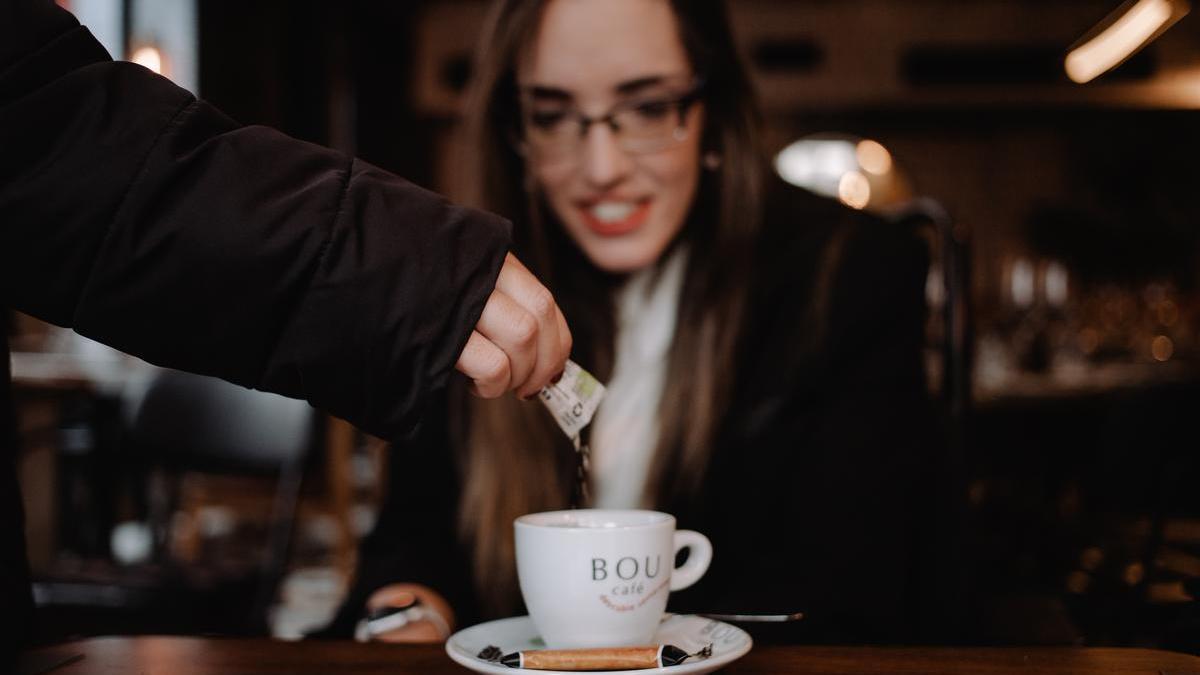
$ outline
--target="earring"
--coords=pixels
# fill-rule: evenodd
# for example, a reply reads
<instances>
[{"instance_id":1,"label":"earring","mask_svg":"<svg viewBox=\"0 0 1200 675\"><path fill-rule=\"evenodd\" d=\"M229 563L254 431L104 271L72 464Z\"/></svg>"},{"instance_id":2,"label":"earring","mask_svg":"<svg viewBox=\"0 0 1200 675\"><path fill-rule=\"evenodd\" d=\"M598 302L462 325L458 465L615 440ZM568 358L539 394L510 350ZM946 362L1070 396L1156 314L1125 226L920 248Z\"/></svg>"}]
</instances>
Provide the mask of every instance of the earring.
<instances>
[{"instance_id":1,"label":"earring","mask_svg":"<svg viewBox=\"0 0 1200 675\"><path fill-rule=\"evenodd\" d=\"M717 170L721 166L722 158L718 152L714 151L708 151L703 156L702 161L702 165L706 170L713 171Z\"/></svg>"}]
</instances>

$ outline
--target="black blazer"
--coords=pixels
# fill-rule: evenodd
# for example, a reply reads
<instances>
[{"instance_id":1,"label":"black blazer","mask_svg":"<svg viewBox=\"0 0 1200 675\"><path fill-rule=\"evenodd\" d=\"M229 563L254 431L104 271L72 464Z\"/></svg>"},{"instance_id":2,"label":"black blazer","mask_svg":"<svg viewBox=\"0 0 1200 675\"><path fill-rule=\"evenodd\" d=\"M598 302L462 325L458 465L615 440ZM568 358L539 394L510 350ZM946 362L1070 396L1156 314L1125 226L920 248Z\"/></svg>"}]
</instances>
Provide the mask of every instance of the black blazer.
<instances>
[{"instance_id":1,"label":"black blazer","mask_svg":"<svg viewBox=\"0 0 1200 675\"><path fill-rule=\"evenodd\" d=\"M385 438L403 439L414 433L429 390L444 387L493 287L511 239L506 220L459 207L368 164L262 127L245 127L161 77L131 63L113 62L85 28L48 0L0 1L0 312L17 309L164 366L222 377L238 384L304 399ZM0 347L0 658L7 643L27 632L30 601L13 462L15 453L8 397L8 350Z\"/></svg>"},{"instance_id":2,"label":"black blazer","mask_svg":"<svg viewBox=\"0 0 1200 675\"><path fill-rule=\"evenodd\" d=\"M706 576L690 589L672 595L671 608L680 611L804 611L808 618L771 636L786 640L878 642L931 639L932 607L944 598L934 593L942 569L938 509L955 503L956 485L944 475L943 444L923 376L924 292L929 257L924 243L906 228L847 209L836 203L778 183L771 192L751 283L751 303L738 360L734 394L699 494L664 501L656 506L677 516L679 527L698 530L711 538L716 553ZM447 429L431 419L420 436L393 456L392 487L375 531L363 542L357 575L345 605L325 634L346 635L361 612L366 597L380 585L404 581L427 584L447 596L463 625L486 619L475 596L466 551L454 535L460 473L448 449Z\"/></svg>"}]
</instances>

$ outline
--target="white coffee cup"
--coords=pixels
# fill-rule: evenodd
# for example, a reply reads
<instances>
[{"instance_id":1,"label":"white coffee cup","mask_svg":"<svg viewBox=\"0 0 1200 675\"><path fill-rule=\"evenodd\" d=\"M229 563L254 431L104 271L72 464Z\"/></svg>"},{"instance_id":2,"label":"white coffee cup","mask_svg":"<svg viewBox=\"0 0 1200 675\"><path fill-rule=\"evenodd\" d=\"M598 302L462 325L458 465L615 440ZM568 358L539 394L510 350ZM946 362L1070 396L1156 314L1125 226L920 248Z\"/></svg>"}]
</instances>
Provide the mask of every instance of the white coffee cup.
<instances>
[{"instance_id":1,"label":"white coffee cup","mask_svg":"<svg viewBox=\"0 0 1200 675\"><path fill-rule=\"evenodd\" d=\"M574 648L641 645L650 644L663 615L669 592L689 587L706 572L712 557L712 545L704 535L690 530L675 531L675 518L669 514L643 510L582 509L528 514L515 520L515 540L518 577L525 604L545 643L552 648ZM683 548L690 548L686 563L675 569L676 554Z\"/></svg>"}]
</instances>

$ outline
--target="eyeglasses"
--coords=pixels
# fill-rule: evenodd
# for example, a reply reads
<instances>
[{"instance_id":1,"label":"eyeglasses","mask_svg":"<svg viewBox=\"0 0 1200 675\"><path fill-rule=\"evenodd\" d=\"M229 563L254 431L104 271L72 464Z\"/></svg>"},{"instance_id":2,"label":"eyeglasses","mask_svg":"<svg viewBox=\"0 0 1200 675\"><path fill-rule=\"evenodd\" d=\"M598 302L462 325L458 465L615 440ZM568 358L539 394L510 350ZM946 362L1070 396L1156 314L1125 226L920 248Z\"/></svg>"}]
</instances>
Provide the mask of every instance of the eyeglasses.
<instances>
[{"instance_id":1,"label":"eyeglasses","mask_svg":"<svg viewBox=\"0 0 1200 675\"><path fill-rule=\"evenodd\" d=\"M522 106L522 127L518 145L519 149L542 159L555 160L573 157L577 154L593 124L604 124L611 130L619 147L629 154L647 154L665 149L687 139L686 113L699 100L702 86L698 81L684 93L641 97L618 103L604 115L592 117L567 107L550 109L543 104L527 102Z\"/></svg>"}]
</instances>

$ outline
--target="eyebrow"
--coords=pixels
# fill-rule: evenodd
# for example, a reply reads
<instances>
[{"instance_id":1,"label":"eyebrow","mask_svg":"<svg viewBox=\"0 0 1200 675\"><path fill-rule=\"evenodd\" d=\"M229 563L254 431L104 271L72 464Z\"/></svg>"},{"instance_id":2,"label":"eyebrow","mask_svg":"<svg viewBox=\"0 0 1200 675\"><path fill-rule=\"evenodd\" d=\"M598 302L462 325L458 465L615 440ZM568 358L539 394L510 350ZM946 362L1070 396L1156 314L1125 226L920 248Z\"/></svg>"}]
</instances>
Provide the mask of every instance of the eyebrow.
<instances>
[{"instance_id":1,"label":"eyebrow","mask_svg":"<svg viewBox=\"0 0 1200 675\"><path fill-rule=\"evenodd\" d=\"M662 84L675 78L665 75L651 75L622 82L615 87L615 91L618 95L627 96ZM532 85L522 88L523 92L532 99L566 102L570 101L575 97L567 90L555 87L540 85Z\"/></svg>"},{"instance_id":2,"label":"eyebrow","mask_svg":"<svg viewBox=\"0 0 1200 675\"><path fill-rule=\"evenodd\" d=\"M626 95L636 93L641 90L653 87L661 84L668 79L666 76L658 75L639 78L621 83L616 88L617 94Z\"/></svg>"}]
</instances>

